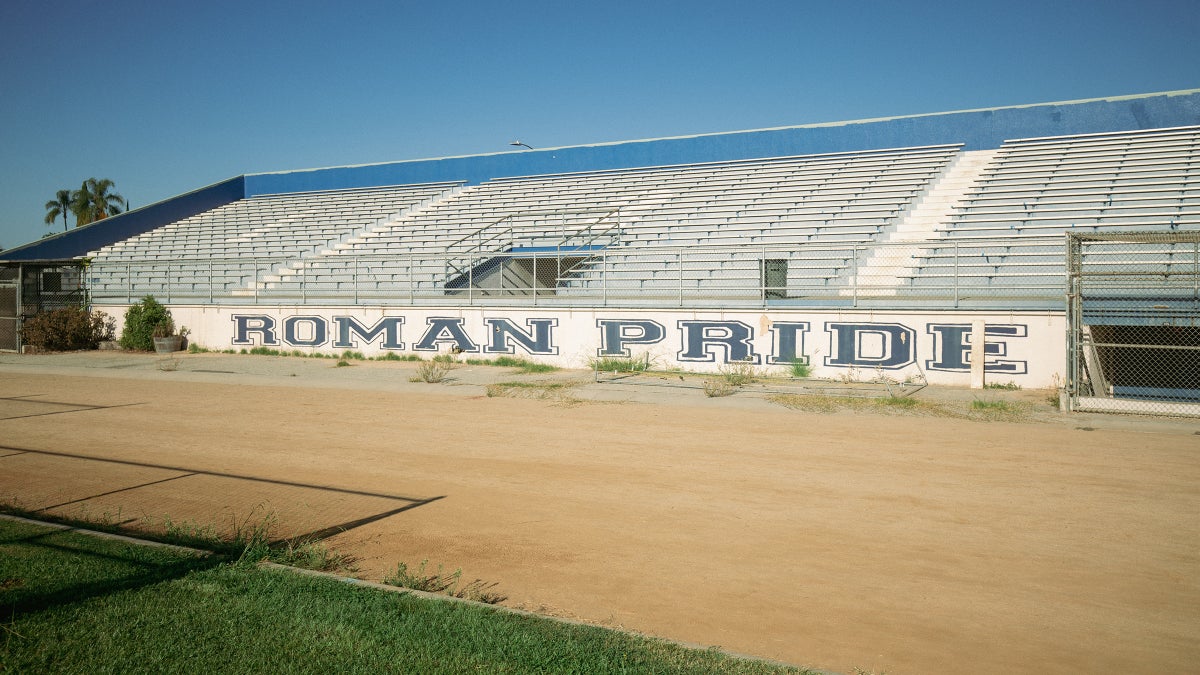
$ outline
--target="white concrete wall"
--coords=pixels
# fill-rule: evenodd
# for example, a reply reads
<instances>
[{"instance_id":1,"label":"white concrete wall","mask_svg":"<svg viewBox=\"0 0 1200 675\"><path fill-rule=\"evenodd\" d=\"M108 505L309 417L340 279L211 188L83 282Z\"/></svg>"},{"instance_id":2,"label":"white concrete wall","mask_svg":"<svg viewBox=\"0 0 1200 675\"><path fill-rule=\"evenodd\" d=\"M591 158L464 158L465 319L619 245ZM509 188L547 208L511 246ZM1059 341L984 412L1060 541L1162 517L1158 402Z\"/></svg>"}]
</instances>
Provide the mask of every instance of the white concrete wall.
<instances>
[{"instance_id":1,"label":"white concrete wall","mask_svg":"<svg viewBox=\"0 0 1200 675\"><path fill-rule=\"evenodd\" d=\"M713 371L726 361L748 357L760 366L787 372L792 352L811 363L813 377L865 380L881 375L901 381L923 373L931 384L970 386L973 332L984 326L985 383L1014 383L1027 389L1056 386L1065 361L1065 319L1062 312L887 312L836 310L696 311L609 308L569 309L458 307L426 307L196 306L172 305L176 325L191 329L191 342L209 349L248 349L257 345L288 351L339 353L348 348L373 357L390 351L429 357L458 345L469 357L486 358L507 353L564 367L583 368L603 351L650 358L656 369L680 368L699 372ZM96 307L121 320L125 306Z\"/></svg>"}]
</instances>

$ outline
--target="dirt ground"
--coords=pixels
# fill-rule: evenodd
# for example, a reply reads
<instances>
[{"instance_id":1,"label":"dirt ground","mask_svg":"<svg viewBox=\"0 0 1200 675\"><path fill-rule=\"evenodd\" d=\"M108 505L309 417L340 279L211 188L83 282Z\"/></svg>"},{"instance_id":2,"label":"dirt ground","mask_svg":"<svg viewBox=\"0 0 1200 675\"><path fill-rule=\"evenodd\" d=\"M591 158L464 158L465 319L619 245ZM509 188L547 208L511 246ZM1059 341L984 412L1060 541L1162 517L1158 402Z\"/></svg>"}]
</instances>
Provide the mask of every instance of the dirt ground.
<instances>
[{"instance_id":1,"label":"dirt ground","mask_svg":"<svg viewBox=\"0 0 1200 675\"><path fill-rule=\"evenodd\" d=\"M175 358L102 353L0 357L0 501L58 514L161 528L164 519L223 527L271 516L280 536L333 533L331 546L360 557L361 576L378 580L399 562L441 564L498 584L509 605L839 672L914 673L1193 672L1200 655L1200 422L1054 414L1046 409L1026 422L994 422L871 413L805 413L744 394L711 400L695 389L588 383L575 389L576 402L487 397L483 385L500 380L589 379L579 373L515 376L507 368L463 367L445 384L409 383L414 363L363 363L341 369L324 360L199 354ZM915 396L950 400L979 393L925 390ZM1033 401L1044 393L988 392Z\"/></svg>"}]
</instances>

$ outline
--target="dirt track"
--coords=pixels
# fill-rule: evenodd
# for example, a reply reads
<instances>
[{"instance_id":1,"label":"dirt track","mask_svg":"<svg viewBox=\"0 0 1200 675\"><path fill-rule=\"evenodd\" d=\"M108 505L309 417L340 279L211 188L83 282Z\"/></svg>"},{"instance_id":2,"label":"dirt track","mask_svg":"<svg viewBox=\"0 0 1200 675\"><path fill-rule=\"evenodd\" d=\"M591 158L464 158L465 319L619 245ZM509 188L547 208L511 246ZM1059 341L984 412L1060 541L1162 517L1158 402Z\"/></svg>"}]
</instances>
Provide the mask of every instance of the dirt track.
<instances>
[{"instance_id":1,"label":"dirt track","mask_svg":"<svg viewBox=\"0 0 1200 675\"><path fill-rule=\"evenodd\" d=\"M480 386L408 385L409 365L379 363L332 370L330 362L241 358L243 375L220 371L234 361L184 356L187 372L159 372L149 365L89 367L86 361L0 359L0 500L68 515L161 523L163 519L221 524L273 512L282 536L345 527L330 543L361 558L363 576L379 578L400 561L442 563L499 584L508 604L845 673L856 667L889 673L1012 672L1189 672L1200 657L1200 423L1100 422L1085 432L1076 418L1052 423L988 423L943 419L805 414L764 403L667 391L662 402L586 403L564 408L544 401L486 398Z\"/></svg>"}]
</instances>

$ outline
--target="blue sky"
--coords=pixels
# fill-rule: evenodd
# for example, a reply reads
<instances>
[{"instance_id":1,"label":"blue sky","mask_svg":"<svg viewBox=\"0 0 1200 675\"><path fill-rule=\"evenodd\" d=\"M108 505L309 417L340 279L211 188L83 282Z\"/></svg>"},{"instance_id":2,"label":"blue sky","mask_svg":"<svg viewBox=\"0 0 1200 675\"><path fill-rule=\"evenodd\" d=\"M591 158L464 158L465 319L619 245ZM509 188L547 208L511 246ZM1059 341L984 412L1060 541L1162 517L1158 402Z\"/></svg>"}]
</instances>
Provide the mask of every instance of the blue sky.
<instances>
[{"instance_id":1,"label":"blue sky","mask_svg":"<svg viewBox=\"0 0 1200 675\"><path fill-rule=\"evenodd\" d=\"M44 203L60 188L77 188L86 177L110 177L135 208L242 173L504 151L513 139L544 147L1165 91L1200 87L1200 2L1194 0L947 2L625 2L308 2L9 0L0 5L0 246L13 247L46 234Z\"/></svg>"}]
</instances>

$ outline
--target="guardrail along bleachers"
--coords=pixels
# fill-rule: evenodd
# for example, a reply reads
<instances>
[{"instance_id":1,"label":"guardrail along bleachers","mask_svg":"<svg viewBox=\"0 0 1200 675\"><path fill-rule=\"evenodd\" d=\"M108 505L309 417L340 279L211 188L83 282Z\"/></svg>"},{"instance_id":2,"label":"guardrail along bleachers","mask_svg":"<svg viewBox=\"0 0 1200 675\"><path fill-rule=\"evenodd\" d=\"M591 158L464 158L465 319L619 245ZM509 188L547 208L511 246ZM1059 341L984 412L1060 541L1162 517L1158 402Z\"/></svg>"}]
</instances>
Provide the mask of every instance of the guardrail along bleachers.
<instances>
[{"instance_id":1,"label":"guardrail along bleachers","mask_svg":"<svg viewBox=\"0 0 1200 675\"><path fill-rule=\"evenodd\" d=\"M926 147L499 179L464 188L453 197L343 242L320 255L294 263L289 270L264 279L255 294L335 293L351 284L364 293L408 292L409 282L430 293L447 282L447 257L466 265L511 250L598 244L606 246L607 274L637 273L632 266L623 267L619 251L658 247L816 245L876 242L952 162L960 145ZM591 288L597 281L594 262L573 268L571 276L563 280L563 290ZM730 285L758 288L759 280L739 272L730 276ZM720 265L696 273L720 274ZM395 256L390 267L375 257ZM836 276L838 269L830 265L829 274ZM364 270L363 259L374 262Z\"/></svg>"},{"instance_id":2,"label":"guardrail along bleachers","mask_svg":"<svg viewBox=\"0 0 1200 675\"><path fill-rule=\"evenodd\" d=\"M457 182L255 196L231 203L164 226L92 252L91 288L94 298L109 293L127 295L134 287L152 289L162 295L206 294L231 290L253 283L269 260L281 264L320 250L456 191L463 183ZM136 272L124 273L127 266L136 265Z\"/></svg>"},{"instance_id":3,"label":"guardrail along bleachers","mask_svg":"<svg viewBox=\"0 0 1200 675\"><path fill-rule=\"evenodd\" d=\"M942 239L919 254L917 267L905 280L911 285L950 291L950 279L956 292L982 292L1018 294L1041 287L1060 294L1065 288L1066 271L1063 235L1068 232L1200 230L1200 126L1168 129L1006 141L951 219L936 230Z\"/></svg>"}]
</instances>

